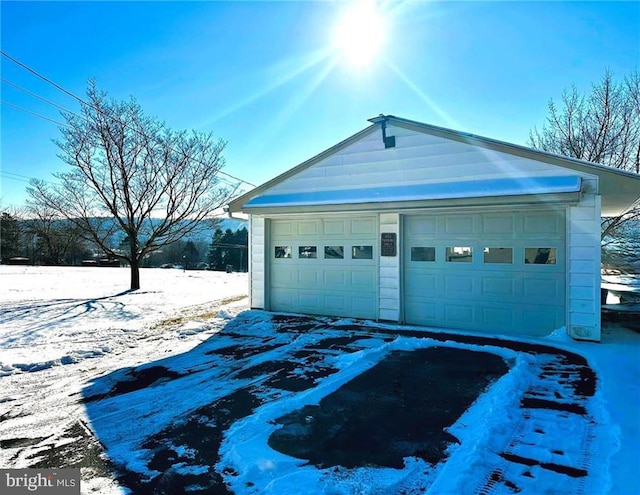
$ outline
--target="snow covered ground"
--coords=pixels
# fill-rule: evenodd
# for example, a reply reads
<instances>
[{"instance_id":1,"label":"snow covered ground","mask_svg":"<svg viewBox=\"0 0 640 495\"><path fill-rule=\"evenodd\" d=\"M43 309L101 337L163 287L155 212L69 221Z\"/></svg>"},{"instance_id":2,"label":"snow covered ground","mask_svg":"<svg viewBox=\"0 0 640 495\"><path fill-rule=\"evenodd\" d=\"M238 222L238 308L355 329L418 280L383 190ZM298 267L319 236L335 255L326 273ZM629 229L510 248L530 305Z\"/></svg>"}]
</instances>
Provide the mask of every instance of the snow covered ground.
<instances>
[{"instance_id":1,"label":"snow covered ground","mask_svg":"<svg viewBox=\"0 0 640 495\"><path fill-rule=\"evenodd\" d=\"M160 475L161 465L183 480L213 470L193 448L196 439L183 437L185 423L214 427L224 409L211 410L211 403L253 389L258 400L238 421L230 421L222 436L215 469L235 494L354 493L511 493L640 494L640 335L616 324L605 327L601 344L572 342L561 328L545 339L522 339L521 345L537 344L556 347L559 351L522 352L517 345L503 345L466 338L471 334L457 333L449 339L443 331L404 333L405 327L359 323L349 320L315 319L314 327L305 332L279 331L270 314L246 310L247 275L213 272L142 269L142 290L129 293L127 269L82 267L74 268L0 266L0 468L45 467L56 459L60 467L83 466L82 492L108 494L132 493L115 479L107 462L101 462L104 448L114 464L136 475L143 483ZM268 436L279 427L276 419L305 405L314 404L395 351L408 351L442 345L497 354L508 362L511 370L496 382L447 430L461 442L450 447L446 460L433 466L418 458L406 458L404 469L379 468L321 469L273 450L267 444ZM330 351L314 367L336 371L298 393L264 388L268 374L246 372L275 363L285 363L322 342L345 334L344 327L355 327L348 352ZM584 356L597 378L594 394L577 394L581 372L563 361L566 351ZM565 407L556 409L527 407L537 396ZM569 386L559 378L571 375L577 381ZM228 360L225 351L234 347L241 350ZM168 451L175 457L161 460L158 453Z\"/></svg>"},{"instance_id":2,"label":"snow covered ground","mask_svg":"<svg viewBox=\"0 0 640 495\"><path fill-rule=\"evenodd\" d=\"M221 329L231 316L245 308L248 283L247 274L167 269L141 269L141 290L129 293L129 272L127 268L65 267L25 267L0 265L0 442L0 467L21 468L37 465L38 454L57 442L68 442L68 432L77 424L88 427L84 406L79 401L83 387L93 379L123 367L134 366L189 350ZM86 473L87 479L83 479L83 493L123 493L112 480ZM16 443L6 439L23 439Z\"/></svg>"}]
</instances>

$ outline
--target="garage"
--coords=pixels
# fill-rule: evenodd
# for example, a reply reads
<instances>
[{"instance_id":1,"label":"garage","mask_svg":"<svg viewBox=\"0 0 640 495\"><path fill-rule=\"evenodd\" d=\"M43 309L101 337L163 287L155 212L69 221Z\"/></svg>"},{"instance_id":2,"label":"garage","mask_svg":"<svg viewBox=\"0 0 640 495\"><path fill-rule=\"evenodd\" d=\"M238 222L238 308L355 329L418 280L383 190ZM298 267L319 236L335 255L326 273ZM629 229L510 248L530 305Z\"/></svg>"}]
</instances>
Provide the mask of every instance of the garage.
<instances>
[{"instance_id":1,"label":"garage","mask_svg":"<svg viewBox=\"0 0 640 495\"><path fill-rule=\"evenodd\" d=\"M346 218L292 218L271 220L270 225L270 308L275 311L296 312L337 316L351 316L361 318L376 318L377 312L377 218L372 215Z\"/></svg>"},{"instance_id":2,"label":"garage","mask_svg":"<svg viewBox=\"0 0 640 495\"><path fill-rule=\"evenodd\" d=\"M600 341L601 217L623 215L640 197L640 175L476 135L388 115L368 119L371 125L230 202L229 214L246 215L250 222L249 287L251 307L266 310L373 319L388 322L508 335L544 335L563 330L574 339Z\"/></svg>"},{"instance_id":3,"label":"garage","mask_svg":"<svg viewBox=\"0 0 640 495\"><path fill-rule=\"evenodd\" d=\"M513 212L426 214L405 216L403 220L404 249L403 266L404 300L404 318L407 323L503 333L522 332L529 334L546 333L549 328L559 328L565 324L565 216L562 210L536 210L518 213Z\"/></svg>"}]
</instances>

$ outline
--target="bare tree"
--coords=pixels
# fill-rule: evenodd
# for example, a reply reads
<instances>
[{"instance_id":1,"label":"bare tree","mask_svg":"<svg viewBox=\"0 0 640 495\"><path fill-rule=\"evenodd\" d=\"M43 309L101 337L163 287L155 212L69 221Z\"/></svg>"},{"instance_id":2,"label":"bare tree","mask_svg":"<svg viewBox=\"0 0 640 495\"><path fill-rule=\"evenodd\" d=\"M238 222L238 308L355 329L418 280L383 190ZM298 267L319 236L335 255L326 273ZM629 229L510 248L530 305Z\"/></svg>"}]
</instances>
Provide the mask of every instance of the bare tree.
<instances>
[{"instance_id":1,"label":"bare tree","mask_svg":"<svg viewBox=\"0 0 640 495\"><path fill-rule=\"evenodd\" d=\"M530 134L529 145L538 149L593 162L633 172L640 173L640 72L632 72L620 82L615 82L610 71L606 71L601 80L592 86L591 92L587 95L580 94L575 86L562 92L562 106L559 110L552 99L549 103L549 113L541 131L534 127ZM603 238L613 235L623 224L632 219L640 219L640 203L636 203L630 210L617 217L603 218L602 231Z\"/></svg>"},{"instance_id":2,"label":"bare tree","mask_svg":"<svg viewBox=\"0 0 640 495\"><path fill-rule=\"evenodd\" d=\"M78 227L55 210L44 205L31 203L25 210L24 233L28 236L32 236L34 249L34 261L55 265L63 264L76 252L82 252L82 233Z\"/></svg>"},{"instance_id":3,"label":"bare tree","mask_svg":"<svg viewBox=\"0 0 640 495\"><path fill-rule=\"evenodd\" d=\"M60 150L59 157L72 168L69 172L55 174L57 185L34 180L27 189L30 204L45 207L58 213L78 227L86 238L103 250L106 255L123 260L130 265L130 289L140 289L139 267L144 257L161 247L172 243L202 227L204 220L212 217L213 212L228 201L231 193L220 185L218 175L225 162L221 155L226 143L215 139L212 134L171 130L165 124L145 115L136 100L120 101L110 99L90 81L87 92L87 99L82 105L81 115L63 113L66 125L60 128L63 138L55 142ZM126 250L119 249L115 237L124 233L128 241Z\"/></svg>"}]
</instances>

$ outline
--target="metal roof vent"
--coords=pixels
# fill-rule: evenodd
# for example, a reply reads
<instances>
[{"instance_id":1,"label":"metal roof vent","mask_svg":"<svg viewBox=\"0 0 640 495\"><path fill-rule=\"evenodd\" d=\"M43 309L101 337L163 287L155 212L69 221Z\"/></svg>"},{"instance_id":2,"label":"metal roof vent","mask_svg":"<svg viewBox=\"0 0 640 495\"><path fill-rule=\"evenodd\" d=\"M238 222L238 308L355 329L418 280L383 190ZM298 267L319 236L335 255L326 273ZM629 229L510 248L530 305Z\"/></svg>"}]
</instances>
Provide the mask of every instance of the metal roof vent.
<instances>
[{"instance_id":1,"label":"metal roof vent","mask_svg":"<svg viewBox=\"0 0 640 495\"><path fill-rule=\"evenodd\" d=\"M389 117L382 114L377 115L379 116L367 120L373 123L381 123L382 135L383 141L386 149L389 148L394 148L396 145L396 140L395 136L386 136L386 125Z\"/></svg>"}]
</instances>

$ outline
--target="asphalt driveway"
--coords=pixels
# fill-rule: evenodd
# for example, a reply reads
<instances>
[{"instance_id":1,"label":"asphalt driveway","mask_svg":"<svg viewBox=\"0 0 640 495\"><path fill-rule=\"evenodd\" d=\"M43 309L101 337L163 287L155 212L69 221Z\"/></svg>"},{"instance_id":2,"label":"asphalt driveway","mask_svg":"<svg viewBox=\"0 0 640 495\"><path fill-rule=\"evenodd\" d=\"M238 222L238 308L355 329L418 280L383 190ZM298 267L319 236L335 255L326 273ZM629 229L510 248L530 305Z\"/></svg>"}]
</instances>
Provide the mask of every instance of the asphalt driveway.
<instances>
[{"instance_id":1,"label":"asphalt driveway","mask_svg":"<svg viewBox=\"0 0 640 495\"><path fill-rule=\"evenodd\" d=\"M470 335L462 335L357 321L248 311L231 320L223 330L189 352L133 368L124 368L94 381L83 390L82 397L89 421L68 432L68 442L59 443L40 453L39 467L83 467L112 474L134 494L227 493L264 493L267 479L272 490L292 473L303 469L320 473L325 484L363 468L403 474L397 493L424 493L438 480L434 473L455 465L456 450L469 443L469 420L460 421L493 385L509 376L515 367L527 380L516 383L509 397L504 397L505 418L491 419L508 432L490 439L473 480L473 493L519 493L543 482L556 487L579 487L589 474L589 452L595 423L587 403L596 390L596 376L581 356L549 346ZM254 451L270 448L273 454L295 461L291 472L266 471L252 467ZM566 423L576 437L560 446L549 433ZM420 470L407 471L407 458L420 463ZM503 399L494 393L492 408L499 408ZM309 488L301 485L299 493L309 492ZM263 433L264 441L254 440Z\"/></svg>"}]
</instances>

